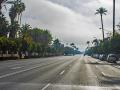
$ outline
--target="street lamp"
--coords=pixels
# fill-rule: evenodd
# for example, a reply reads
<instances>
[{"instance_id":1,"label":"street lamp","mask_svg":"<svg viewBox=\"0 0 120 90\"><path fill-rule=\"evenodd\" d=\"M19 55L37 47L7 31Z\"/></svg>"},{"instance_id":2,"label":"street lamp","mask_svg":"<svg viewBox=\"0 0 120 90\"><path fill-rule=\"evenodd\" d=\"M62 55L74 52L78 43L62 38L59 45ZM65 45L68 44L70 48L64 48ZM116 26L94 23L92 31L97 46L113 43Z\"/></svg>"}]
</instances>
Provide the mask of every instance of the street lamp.
<instances>
[{"instance_id":1,"label":"street lamp","mask_svg":"<svg viewBox=\"0 0 120 90\"><path fill-rule=\"evenodd\" d=\"M113 0L113 38L115 35L115 0Z\"/></svg>"}]
</instances>

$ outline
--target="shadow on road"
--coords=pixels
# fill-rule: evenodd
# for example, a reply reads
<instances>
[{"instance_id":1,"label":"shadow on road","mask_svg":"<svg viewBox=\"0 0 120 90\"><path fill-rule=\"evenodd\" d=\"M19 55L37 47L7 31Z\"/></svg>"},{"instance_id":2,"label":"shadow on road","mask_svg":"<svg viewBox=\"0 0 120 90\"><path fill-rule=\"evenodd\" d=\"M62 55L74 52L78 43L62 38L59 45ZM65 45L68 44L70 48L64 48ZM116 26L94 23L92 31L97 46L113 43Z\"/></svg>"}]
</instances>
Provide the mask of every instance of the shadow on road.
<instances>
[{"instance_id":1,"label":"shadow on road","mask_svg":"<svg viewBox=\"0 0 120 90\"><path fill-rule=\"evenodd\" d=\"M107 63L95 62L87 62L89 63L85 63L85 64L98 65L119 65L120 67L120 63Z\"/></svg>"},{"instance_id":2,"label":"shadow on road","mask_svg":"<svg viewBox=\"0 0 120 90\"><path fill-rule=\"evenodd\" d=\"M120 77L111 77L103 76L107 79L101 80L101 83L104 85L110 85L108 86L113 85L120 85Z\"/></svg>"}]
</instances>

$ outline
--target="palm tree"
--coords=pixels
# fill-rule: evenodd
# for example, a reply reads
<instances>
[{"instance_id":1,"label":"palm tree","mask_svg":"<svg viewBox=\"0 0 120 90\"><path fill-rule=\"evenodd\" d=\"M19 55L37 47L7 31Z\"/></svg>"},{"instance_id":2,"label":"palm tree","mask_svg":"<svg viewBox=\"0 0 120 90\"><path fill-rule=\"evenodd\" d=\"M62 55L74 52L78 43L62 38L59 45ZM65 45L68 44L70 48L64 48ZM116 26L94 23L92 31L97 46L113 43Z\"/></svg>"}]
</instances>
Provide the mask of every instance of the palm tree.
<instances>
[{"instance_id":1,"label":"palm tree","mask_svg":"<svg viewBox=\"0 0 120 90\"><path fill-rule=\"evenodd\" d=\"M71 43L70 46L74 47L76 45L73 43Z\"/></svg>"},{"instance_id":2,"label":"palm tree","mask_svg":"<svg viewBox=\"0 0 120 90\"><path fill-rule=\"evenodd\" d=\"M9 16L11 20L11 26L14 26L14 23L17 23L15 22L19 23L20 22L21 24L21 19L22 13L25 9L25 7L24 3L21 2L21 0L17 0L13 1L9 1L7 2L8 4L12 4L12 5L9 12ZM15 35L15 31L17 34L18 30L18 29L17 28L13 27L15 28L11 29L10 33L13 33L13 31ZM11 34L12 36L13 38L13 34ZM13 29L17 29L17 30L15 30ZM18 19L17 20L17 18L18 18Z\"/></svg>"},{"instance_id":3,"label":"palm tree","mask_svg":"<svg viewBox=\"0 0 120 90\"><path fill-rule=\"evenodd\" d=\"M17 21L14 21L9 27L10 32L9 37L13 39L17 37L16 34L18 29L19 31L20 27Z\"/></svg>"},{"instance_id":4,"label":"palm tree","mask_svg":"<svg viewBox=\"0 0 120 90\"><path fill-rule=\"evenodd\" d=\"M20 23L21 25L21 19L23 11L25 11L25 4L21 2L19 5L19 9L18 16L18 20Z\"/></svg>"},{"instance_id":5,"label":"palm tree","mask_svg":"<svg viewBox=\"0 0 120 90\"><path fill-rule=\"evenodd\" d=\"M17 17L17 12L15 7L16 6L12 5L9 12L9 15L11 22L12 25L15 21L16 15Z\"/></svg>"},{"instance_id":6,"label":"palm tree","mask_svg":"<svg viewBox=\"0 0 120 90\"><path fill-rule=\"evenodd\" d=\"M98 39L94 39L92 43L97 47L99 44L99 40Z\"/></svg>"},{"instance_id":7,"label":"palm tree","mask_svg":"<svg viewBox=\"0 0 120 90\"><path fill-rule=\"evenodd\" d=\"M88 48L90 45L90 41L87 41Z\"/></svg>"},{"instance_id":8,"label":"palm tree","mask_svg":"<svg viewBox=\"0 0 120 90\"><path fill-rule=\"evenodd\" d=\"M9 1L6 3L11 4L12 4L12 6L10 10L11 14L14 14L15 15L14 20L16 19L21 25L21 21L22 13L25 9L25 4L20 0L16 0L14 1Z\"/></svg>"},{"instance_id":9,"label":"palm tree","mask_svg":"<svg viewBox=\"0 0 120 90\"><path fill-rule=\"evenodd\" d=\"M115 0L113 0L113 38L115 35Z\"/></svg>"},{"instance_id":10,"label":"palm tree","mask_svg":"<svg viewBox=\"0 0 120 90\"><path fill-rule=\"evenodd\" d=\"M103 40L104 42L104 32L103 19L103 15L106 15L107 10L105 8L101 7L98 9L97 9L95 14L99 14L101 17L101 22L102 28Z\"/></svg>"},{"instance_id":11,"label":"palm tree","mask_svg":"<svg viewBox=\"0 0 120 90\"><path fill-rule=\"evenodd\" d=\"M0 0L0 14L2 14L1 10L2 8L2 4L6 2L8 0Z\"/></svg>"}]
</instances>

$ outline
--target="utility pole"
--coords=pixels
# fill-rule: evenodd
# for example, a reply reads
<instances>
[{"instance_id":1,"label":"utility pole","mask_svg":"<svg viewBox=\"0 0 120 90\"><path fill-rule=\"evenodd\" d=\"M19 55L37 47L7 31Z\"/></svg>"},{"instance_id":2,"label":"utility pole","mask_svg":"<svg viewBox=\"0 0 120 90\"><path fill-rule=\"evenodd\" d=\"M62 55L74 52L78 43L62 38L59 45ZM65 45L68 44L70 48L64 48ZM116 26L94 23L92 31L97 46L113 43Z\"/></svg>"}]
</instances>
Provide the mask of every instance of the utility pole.
<instances>
[{"instance_id":1,"label":"utility pole","mask_svg":"<svg viewBox=\"0 0 120 90\"><path fill-rule=\"evenodd\" d=\"M113 38L115 35L115 0L113 0Z\"/></svg>"}]
</instances>

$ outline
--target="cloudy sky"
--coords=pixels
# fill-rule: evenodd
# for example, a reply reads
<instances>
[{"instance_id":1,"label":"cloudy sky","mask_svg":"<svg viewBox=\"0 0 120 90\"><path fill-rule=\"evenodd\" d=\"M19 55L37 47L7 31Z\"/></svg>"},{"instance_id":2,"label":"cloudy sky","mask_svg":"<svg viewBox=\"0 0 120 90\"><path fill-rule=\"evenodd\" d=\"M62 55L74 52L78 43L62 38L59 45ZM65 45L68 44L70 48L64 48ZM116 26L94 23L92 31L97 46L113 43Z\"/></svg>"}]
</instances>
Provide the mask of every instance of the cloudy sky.
<instances>
[{"instance_id":1,"label":"cloudy sky","mask_svg":"<svg viewBox=\"0 0 120 90\"><path fill-rule=\"evenodd\" d=\"M106 8L108 11L108 15L106 16L104 16L104 22L106 31L107 30L112 30L112 0L23 0L24 3L25 1L26 6L26 10L23 14L23 23L27 23L34 27L39 27L41 28L50 30L53 35L54 38L59 38L62 42L67 43L72 43L70 42L76 43L76 45L80 47L81 50L85 49L86 45L86 43L89 39L90 42L93 38L93 37L102 38L102 35L101 30L98 29L102 26L100 26L100 17L94 15L96 9L102 6ZM117 14L116 21L117 24L120 20L119 21L120 16L120 6L118 5L116 7ZM118 4L119 3L120 3L120 0L116 0Z\"/></svg>"}]
</instances>

